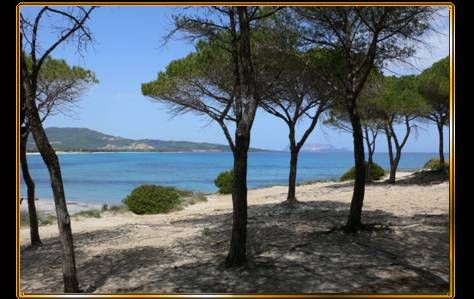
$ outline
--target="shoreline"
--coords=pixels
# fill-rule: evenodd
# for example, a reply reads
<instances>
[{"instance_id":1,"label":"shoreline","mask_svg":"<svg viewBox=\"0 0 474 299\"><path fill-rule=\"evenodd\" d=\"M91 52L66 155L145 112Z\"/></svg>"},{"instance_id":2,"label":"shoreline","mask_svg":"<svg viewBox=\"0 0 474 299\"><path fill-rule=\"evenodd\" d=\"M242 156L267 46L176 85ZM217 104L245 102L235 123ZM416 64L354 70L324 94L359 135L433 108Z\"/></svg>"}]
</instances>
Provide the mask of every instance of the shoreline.
<instances>
[{"instance_id":1,"label":"shoreline","mask_svg":"<svg viewBox=\"0 0 474 299\"><path fill-rule=\"evenodd\" d=\"M114 205L122 205L121 201L112 203L98 200L96 199L91 201L87 200L76 199L72 200L66 200L67 202L68 212L72 215L79 212L89 210L101 210L103 205L113 206ZM50 198L37 198L36 203L37 213L45 215L55 215L55 209L54 200ZM345 181L341 182L338 180L308 180L296 184L296 188L314 187L321 186L325 186L329 184L340 185L348 185L346 184L352 181ZM285 192L289 189L287 184L273 184L275 185L262 186L254 188L248 188L248 192L257 193L264 193L270 190L280 189ZM230 197L230 194L221 194L218 192L199 192L208 198L225 197ZM20 206L20 211L27 211L28 207L27 206L26 196L19 195L23 200ZM397 173L397 179L409 176L416 172L401 171ZM389 176L385 176L381 181L387 179ZM366 185L366 189L372 186L370 185Z\"/></svg>"},{"instance_id":2,"label":"shoreline","mask_svg":"<svg viewBox=\"0 0 474 299\"><path fill-rule=\"evenodd\" d=\"M73 210L77 210L80 211L90 209L99 209L105 204L110 206L115 205L120 205L122 204L121 200L116 202L112 201L102 201L95 199L90 200L78 199L66 199L69 212L71 206ZM46 212L50 213L54 212L54 198L41 198L37 197L36 204L38 211L42 210L46 210ZM312 179L296 182L296 187L324 183L346 183L349 181L340 182L337 176L333 178L323 179ZM277 187L280 188L288 188L287 183L276 183L274 184L264 185L247 189L249 191L255 191ZM397 172L397 179L414 173L422 169L414 170L403 170ZM197 191L185 189L184 190L202 194L207 197L217 195L222 195L218 191L210 192ZM22 210L27 210L26 195L20 194L20 198L24 198L19 208ZM388 178L387 176L380 180L384 180Z\"/></svg>"}]
</instances>

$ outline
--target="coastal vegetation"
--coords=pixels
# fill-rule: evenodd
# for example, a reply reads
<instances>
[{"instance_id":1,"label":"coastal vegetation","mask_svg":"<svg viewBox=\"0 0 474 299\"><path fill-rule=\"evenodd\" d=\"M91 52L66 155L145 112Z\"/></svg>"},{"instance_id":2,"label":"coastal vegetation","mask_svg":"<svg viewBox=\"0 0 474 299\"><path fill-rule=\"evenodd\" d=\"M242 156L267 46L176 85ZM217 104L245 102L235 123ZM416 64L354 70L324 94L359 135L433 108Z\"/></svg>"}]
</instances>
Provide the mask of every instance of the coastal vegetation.
<instances>
[{"instance_id":1,"label":"coastal vegetation","mask_svg":"<svg viewBox=\"0 0 474 299\"><path fill-rule=\"evenodd\" d=\"M370 168L370 174L369 174L372 180L378 180L382 178L385 174L385 170L373 161L372 164ZM340 177L340 181L354 180L355 176L355 167L352 167L351 169L346 172ZM365 161L366 165L368 164L367 160L366 162Z\"/></svg>"},{"instance_id":2,"label":"coastal vegetation","mask_svg":"<svg viewBox=\"0 0 474 299\"><path fill-rule=\"evenodd\" d=\"M52 53L61 45L72 41L80 51L92 42L92 33L87 24L95 7L86 8L79 6L66 9L43 6L32 20L20 15L20 161L28 195L28 217L21 211L20 224L29 224L32 248L42 246L38 226L52 221L38 216L35 207L35 186L28 169L26 151L39 151L49 173L54 200L61 249L62 275L65 294L82 292L77 276L71 219L100 218L106 212L119 213L127 210L139 215L151 215L181 210L187 206L207 201L206 195L173 187L147 184L138 186L124 199L122 205L83 211L69 215L59 159L55 150L115 151L119 150L160 151L231 151L233 160L233 169L220 173L214 181L221 194L231 194L232 204L225 229L216 229L219 224L201 226L201 237L209 240L217 234L228 234L226 238L215 243L227 242L225 261L226 269L249 265L249 247L254 251L265 245L254 246L257 238L248 236L247 225L253 225L261 219L259 214L248 215L248 153L256 149L251 149L252 129L258 110L262 110L287 124L290 156L288 171L288 189L285 195L286 203L269 212L263 207L259 209L268 215L272 212L280 218L295 212L299 218L291 219L294 226L300 218L310 222L324 217L301 213L308 205L300 205L297 196L298 155L317 125L331 125L352 134L354 165L340 180L354 180L353 187L344 226L324 230L324 235L340 229L352 238L352 233L374 228L365 224L362 217L367 182L381 179L386 172L373 161L377 136L385 134L390 165L388 183L396 184L398 166L408 139L424 121L437 125L439 137L439 158L428 161L424 168L449 173L443 150L443 129L449 122L449 56L417 75L389 76L382 72L387 63L395 61L405 62L414 55L422 35L429 31L436 9L428 6L336 6L312 7L230 6L196 7L173 15L174 26L165 41L179 35L192 42L196 50L182 58L172 61L152 81L141 84L141 93L154 102L164 104L173 117L190 112L205 117L221 129L229 145L143 139L135 140L109 135L86 129L43 128L43 120L54 113L67 113L72 105L93 85L99 83L93 72L53 58ZM60 34L50 45L39 44L38 28L44 19L53 15L66 21L53 29ZM298 236L304 243L293 244L291 250L311 244L305 236ZM327 202L325 211L336 212L337 205ZM265 228L259 227L262 238L266 240ZM301 225L295 232L308 229ZM353 259L351 251L346 256ZM188 219L199 223L203 220Z\"/></svg>"},{"instance_id":3,"label":"coastal vegetation","mask_svg":"<svg viewBox=\"0 0 474 299\"><path fill-rule=\"evenodd\" d=\"M228 194L232 193L233 175L233 170L230 170L222 172L216 177L214 183L218 189L218 192L224 194Z\"/></svg>"},{"instance_id":4,"label":"coastal vegetation","mask_svg":"<svg viewBox=\"0 0 474 299\"><path fill-rule=\"evenodd\" d=\"M141 215L167 213L167 212L179 210L187 206L200 202L206 201L207 199L205 195L201 193L178 189L173 187L152 185L141 185L133 190L123 201L123 203L127 208L127 209L136 214ZM105 209L112 211L119 211L123 208L120 206Z\"/></svg>"},{"instance_id":5,"label":"coastal vegetation","mask_svg":"<svg viewBox=\"0 0 474 299\"><path fill-rule=\"evenodd\" d=\"M122 201L133 213L141 215L146 214L152 214L165 213L169 211L180 203L180 195L174 187L169 187L150 185L143 185L134 189L129 196L128 196Z\"/></svg>"},{"instance_id":6,"label":"coastal vegetation","mask_svg":"<svg viewBox=\"0 0 474 299\"><path fill-rule=\"evenodd\" d=\"M429 68L423 71L418 77L417 83L418 91L429 107L420 115L427 120L435 123L437 127L439 136L439 158L441 165L445 162L443 146L443 128L449 124L450 116L450 64L449 57L446 57L436 62Z\"/></svg>"},{"instance_id":7,"label":"coastal vegetation","mask_svg":"<svg viewBox=\"0 0 474 299\"><path fill-rule=\"evenodd\" d=\"M423 167L424 168L429 169L433 171L443 171L448 173L449 171L449 163L446 162L442 163L440 159L431 159L425 163Z\"/></svg>"}]
</instances>

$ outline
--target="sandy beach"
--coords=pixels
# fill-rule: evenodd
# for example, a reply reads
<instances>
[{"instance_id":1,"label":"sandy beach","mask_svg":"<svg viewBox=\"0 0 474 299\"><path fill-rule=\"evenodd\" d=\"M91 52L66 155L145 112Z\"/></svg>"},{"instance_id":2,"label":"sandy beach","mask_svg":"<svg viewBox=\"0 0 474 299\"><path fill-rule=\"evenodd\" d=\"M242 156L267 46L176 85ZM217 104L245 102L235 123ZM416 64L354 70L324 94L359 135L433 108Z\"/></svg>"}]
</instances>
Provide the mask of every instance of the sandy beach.
<instances>
[{"instance_id":1,"label":"sandy beach","mask_svg":"<svg viewBox=\"0 0 474 299\"><path fill-rule=\"evenodd\" d=\"M207 201L188 206L183 210L166 214L139 216L129 212L121 213L103 212L101 218L74 219L72 223L76 253L78 276L82 290L93 293L232 292L376 293L447 293L449 283L449 186L448 182L413 182L411 173L398 173L399 183L393 185L377 183L367 185L363 213L363 222L374 225L373 229L349 235L336 228L345 223L352 194L352 182L319 182L297 187L297 198L301 202L296 208L290 209L280 203L286 199L287 186L279 186L248 190L248 242L249 266L238 269L226 269L223 264L228 248L232 218L232 204L230 195L211 194ZM62 293L61 257L56 223L39 228L44 245L37 249L27 249L29 230L25 228L20 229L21 251L21 291L27 293ZM69 205L69 210L101 207L76 203ZM48 211L46 201L38 200L39 210Z\"/></svg>"}]
</instances>

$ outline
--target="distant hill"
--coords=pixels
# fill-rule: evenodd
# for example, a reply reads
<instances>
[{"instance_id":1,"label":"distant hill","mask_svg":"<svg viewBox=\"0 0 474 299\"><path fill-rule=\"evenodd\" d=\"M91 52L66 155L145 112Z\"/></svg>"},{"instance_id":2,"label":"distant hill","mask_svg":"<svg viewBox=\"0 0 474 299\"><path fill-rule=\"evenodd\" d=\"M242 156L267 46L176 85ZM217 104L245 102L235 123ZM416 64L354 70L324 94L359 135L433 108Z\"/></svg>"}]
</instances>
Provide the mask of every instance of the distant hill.
<instances>
[{"instance_id":1,"label":"distant hill","mask_svg":"<svg viewBox=\"0 0 474 299\"><path fill-rule=\"evenodd\" d=\"M123 151L163 152L226 152L230 151L230 147L226 145L207 143L201 143L182 141L169 141L150 139L141 139L137 140L109 135L93 130L86 128L66 128L50 127L45 129L46 133L53 148L58 151L102 151L106 152ZM37 152L36 146L30 133L30 135L27 146L27 152ZM251 148L250 151L267 151L262 149L257 149Z\"/></svg>"},{"instance_id":2,"label":"distant hill","mask_svg":"<svg viewBox=\"0 0 474 299\"><path fill-rule=\"evenodd\" d=\"M337 148L329 144L323 144L307 143L306 145L305 143L301 149L302 152L348 152L349 150L345 148ZM287 146L286 151L289 151L289 146Z\"/></svg>"}]
</instances>

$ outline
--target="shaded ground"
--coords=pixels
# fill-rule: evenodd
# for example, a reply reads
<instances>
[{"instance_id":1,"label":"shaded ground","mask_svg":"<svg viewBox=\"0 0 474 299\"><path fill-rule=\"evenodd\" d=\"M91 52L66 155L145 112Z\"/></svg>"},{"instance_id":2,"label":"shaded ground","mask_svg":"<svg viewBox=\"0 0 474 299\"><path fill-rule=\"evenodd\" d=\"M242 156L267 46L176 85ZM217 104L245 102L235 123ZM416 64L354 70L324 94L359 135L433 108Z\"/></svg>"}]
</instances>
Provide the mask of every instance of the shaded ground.
<instances>
[{"instance_id":1,"label":"shaded ground","mask_svg":"<svg viewBox=\"0 0 474 299\"><path fill-rule=\"evenodd\" d=\"M397 184L404 185L416 184L417 185L428 185L439 184L443 182L449 181L449 173L442 171L423 170L414 173L398 181Z\"/></svg>"},{"instance_id":2,"label":"shaded ground","mask_svg":"<svg viewBox=\"0 0 474 299\"><path fill-rule=\"evenodd\" d=\"M351 234L330 230L344 224L350 207L347 203L324 200L307 200L294 209L288 209L278 204L264 204L249 207L248 238L249 266L238 269L226 269L222 265L228 249L231 224L231 214L227 212L215 215L196 214L191 217L162 224L138 224L128 223L109 229L74 234L79 281L86 292L101 293L124 293L203 292L207 293L234 292L363 293L444 293L448 292L449 261L448 214L416 214L409 216L398 216L378 210L365 211L363 217L366 223L376 224L374 230ZM62 293L62 283L60 245L58 238L43 239L44 246L35 250L21 249L21 290L26 293ZM142 238L156 238L165 233L176 234L176 239L167 244L141 242ZM125 248L120 245L133 240L135 247ZM192 232L180 238L180 231Z\"/></svg>"}]
</instances>

